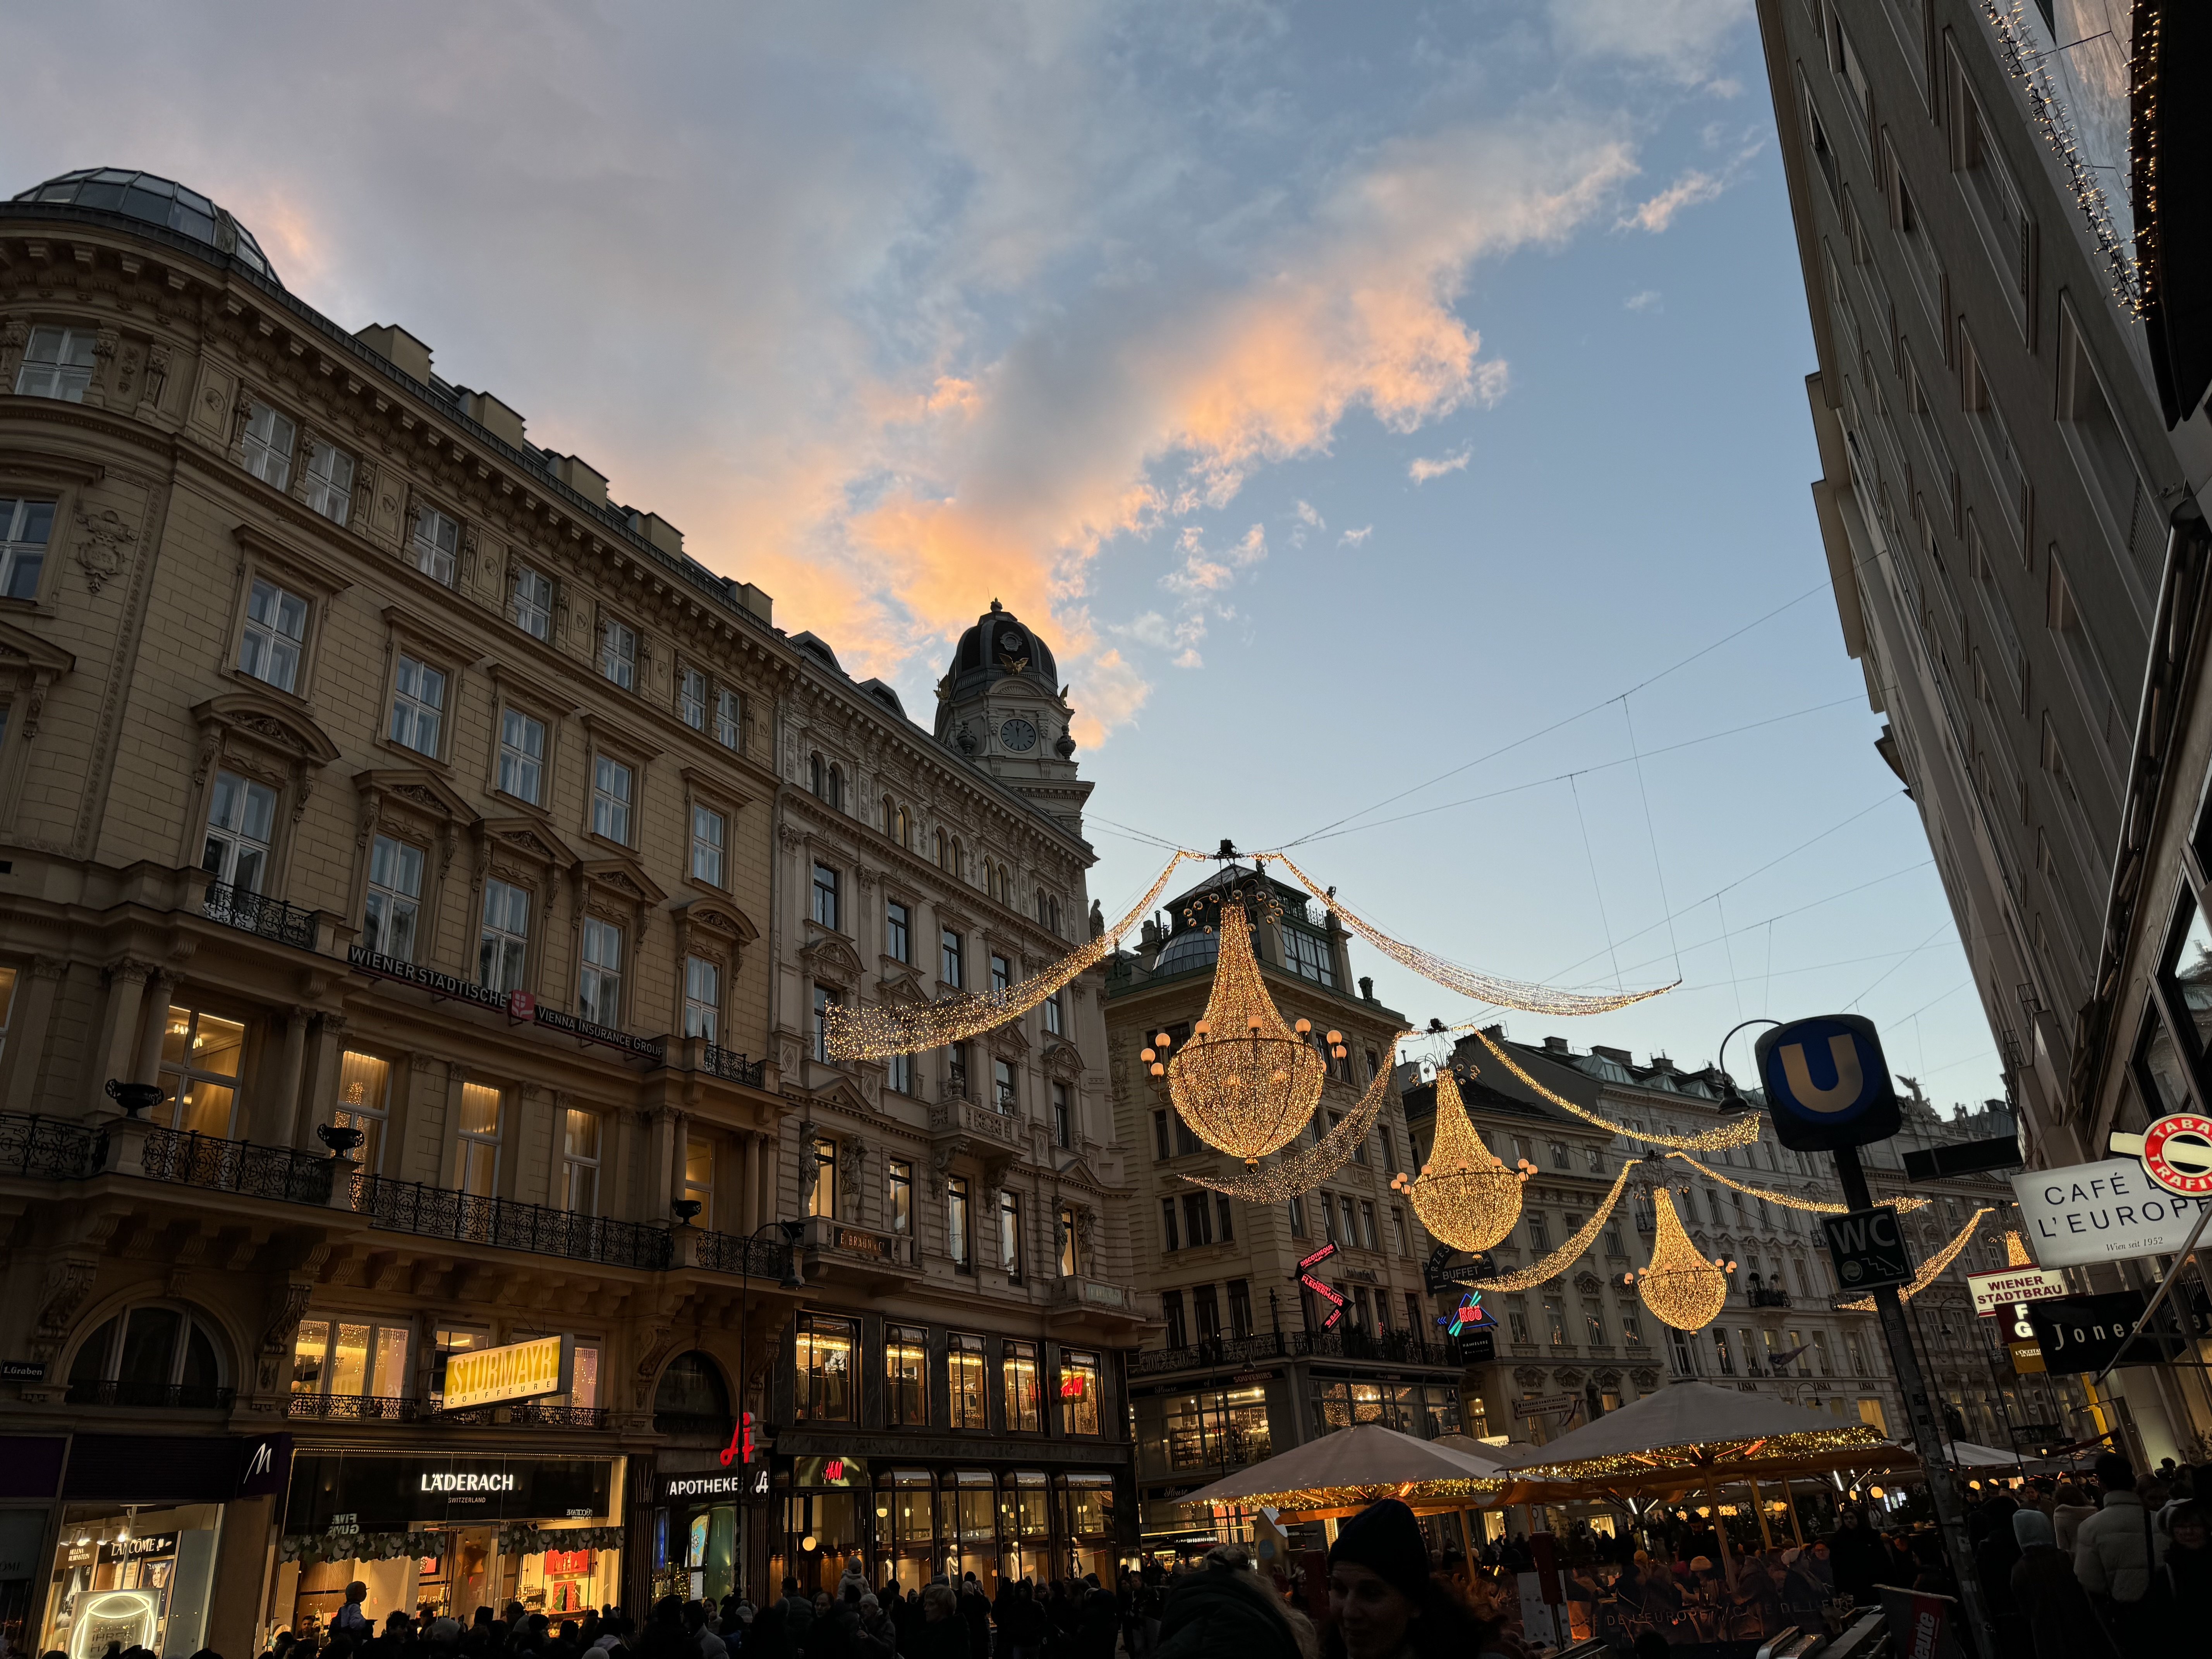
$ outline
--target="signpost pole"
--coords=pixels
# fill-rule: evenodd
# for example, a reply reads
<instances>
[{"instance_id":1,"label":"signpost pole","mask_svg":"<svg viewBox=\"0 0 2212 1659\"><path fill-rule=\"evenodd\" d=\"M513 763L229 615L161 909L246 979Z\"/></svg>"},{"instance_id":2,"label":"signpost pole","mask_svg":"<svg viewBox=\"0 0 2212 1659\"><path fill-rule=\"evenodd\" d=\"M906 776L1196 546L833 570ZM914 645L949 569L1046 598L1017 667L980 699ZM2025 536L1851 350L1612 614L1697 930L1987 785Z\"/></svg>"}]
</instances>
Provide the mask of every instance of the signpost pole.
<instances>
[{"instance_id":1,"label":"signpost pole","mask_svg":"<svg viewBox=\"0 0 2212 1659\"><path fill-rule=\"evenodd\" d=\"M2172 1270L2166 1274L2128 1339L2093 1381L2093 1385L2101 1383L2148 1327L2179 1277L2181 1267L2190 1259L2204 1231L2208 1219L2212 1219L2212 1204L2199 1204L2197 1220Z\"/></svg>"},{"instance_id":2,"label":"signpost pole","mask_svg":"<svg viewBox=\"0 0 2212 1659\"><path fill-rule=\"evenodd\" d=\"M1938 1522L1938 1528L1977 1647L1984 1654L1996 1654L1995 1633L1987 1614L1954 1474L1942 1454L1942 1436L1915 1352L1897 1287L1887 1284L1871 1291L1906 1407ZM1870 1209L1873 1201L1856 1145L1834 1148L1833 1156L1847 1204L1854 1210Z\"/></svg>"}]
</instances>

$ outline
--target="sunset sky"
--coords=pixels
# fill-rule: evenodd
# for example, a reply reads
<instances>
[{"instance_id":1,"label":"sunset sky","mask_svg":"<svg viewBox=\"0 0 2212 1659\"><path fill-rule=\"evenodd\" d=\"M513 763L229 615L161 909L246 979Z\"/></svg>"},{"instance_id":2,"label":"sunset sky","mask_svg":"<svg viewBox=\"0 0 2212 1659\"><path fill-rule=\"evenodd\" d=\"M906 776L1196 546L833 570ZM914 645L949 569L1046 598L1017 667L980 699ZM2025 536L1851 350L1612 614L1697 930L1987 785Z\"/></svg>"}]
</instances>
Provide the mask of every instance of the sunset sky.
<instances>
[{"instance_id":1,"label":"sunset sky","mask_svg":"<svg viewBox=\"0 0 2212 1659\"><path fill-rule=\"evenodd\" d=\"M1739 1018L1858 1009L1884 1028L1893 1063L1944 1103L1999 1093L1996 1059L1915 811L1872 746L1881 726L1842 646L1808 487L1818 471L1802 378L1814 365L1762 61L1747 0L1481 0L1459 4L1023 4L114 6L81 1L0 17L5 191L83 165L143 167L207 191L252 228L290 289L347 327L396 322L431 343L439 373L514 405L537 442L582 455L623 501L680 526L695 557L769 591L781 626L823 634L853 672L889 678L923 720L953 639L996 596L1054 643L1076 705L1107 911L1138 897L1171 843L1281 847L1379 922L1443 954L1500 974L1584 986L1686 981L1673 995L1593 1021L1509 1016L1510 1030L1705 1061ZM1357 947L1356 966L1414 1021L1479 1011Z\"/></svg>"}]
</instances>

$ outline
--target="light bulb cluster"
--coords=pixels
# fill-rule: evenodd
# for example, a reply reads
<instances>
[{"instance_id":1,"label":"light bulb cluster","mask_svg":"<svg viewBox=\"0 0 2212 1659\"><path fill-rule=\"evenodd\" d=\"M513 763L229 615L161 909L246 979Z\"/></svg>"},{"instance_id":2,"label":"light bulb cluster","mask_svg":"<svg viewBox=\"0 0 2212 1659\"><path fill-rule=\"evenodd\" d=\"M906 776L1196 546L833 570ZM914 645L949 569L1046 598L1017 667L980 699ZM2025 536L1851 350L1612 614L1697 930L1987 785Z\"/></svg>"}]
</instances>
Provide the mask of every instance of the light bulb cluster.
<instances>
[{"instance_id":1,"label":"light bulb cluster","mask_svg":"<svg viewBox=\"0 0 2212 1659\"><path fill-rule=\"evenodd\" d=\"M1656 1317L1673 1328L1686 1331L1701 1330L1720 1314L1724 1305L1732 1262L1718 1258L1708 1261L1696 1249L1682 1225L1671 1194L1662 1188L1654 1194L1655 1230L1653 1248L1645 1270L1632 1276L1640 1299Z\"/></svg>"},{"instance_id":2,"label":"light bulb cluster","mask_svg":"<svg viewBox=\"0 0 2212 1659\"><path fill-rule=\"evenodd\" d=\"M1843 1203L1808 1200L1767 1187L1742 1182L1680 1152L1668 1153L1668 1157L1680 1159L1714 1182L1735 1190L1789 1208L1813 1213L1840 1214L1848 1212L1850 1206ZM1927 1207L1933 1200L1925 1197L1905 1195L1887 1201L1901 1214Z\"/></svg>"},{"instance_id":3,"label":"light bulb cluster","mask_svg":"<svg viewBox=\"0 0 2212 1659\"><path fill-rule=\"evenodd\" d=\"M1631 993L1595 994L1567 992L1480 973L1389 937L1349 909L1333 890L1323 890L1285 854L1273 854L1310 894L1334 911L1345 924L1377 950L1424 977L1476 1000L1525 1012L1565 1016L1588 1015L1614 1011L1665 993L1672 985Z\"/></svg>"},{"instance_id":4,"label":"light bulb cluster","mask_svg":"<svg viewBox=\"0 0 2212 1659\"><path fill-rule=\"evenodd\" d=\"M1389 1096L1391 1073L1380 1067L1358 1105L1310 1148L1279 1152L1273 1163L1236 1177L1187 1173L1183 1180L1249 1202L1279 1203L1312 1190L1344 1164L1370 1134Z\"/></svg>"},{"instance_id":5,"label":"light bulb cluster","mask_svg":"<svg viewBox=\"0 0 2212 1659\"><path fill-rule=\"evenodd\" d=\"M1522 1211L1521 1188L1530 1170L1510 1170L1490 1152L1469 1119L1456 1084L1449 1070L1440 1070L1436 1075L1435 1127L1428 1158L1416 1176L1398 1176L1391 1185L1407 1195L1421 1223L1434 1237L1456 1249L1478 1254L1496 1245L1511 1231Z\"/></svg>"},{"instance_id":6,"label":"light bulb cluster","mask_svg":"<svg viewBox=\"0 0 2212 1659\"><path fill-rule=\"evenodd\" d=\"M927 1004L830 1005L823 1012L824 1049L832 1060L878 1060L963 1042L1006 1024L1040 1005L1111 953L1121 935L1149 913L1182 863L1205 856L1179 850L1133 908L1085 945L1037 974L1001 990L951 995Z\"/></svg>"},{"instance_id":7,"label":"light bulb cluster","mask_svg":"<svg viewBox=\"0 0 2212 1659\"><path fill-rule=\"evenodd\" d=\"M1515 1473L1530 1481L1586 1483L1616 1487L1626 1485L1657 1485L1670 1496L1689 1482L1682 1475L1720 1470L1725 1478L1787 1474L1809 1466L1832 1466L1837 1455L1884 1448L1884 1437L1867 1423L1853 1422L1794 1433L1682 1443L1521 1468ZM1692 1512L1709 1517L1711 1505L1699 1505ZM1687 1518L1684 1507L1672 1510L1678 1518Z\"/></svg>"},{"instance_id":8,"label":"light bulb cluster","mask_svg":"<svg viewBox=\"0 0 2212 1659\"><path fill-rule=\"evenodd\" d=\"M1543 1099L1577 1117L1622 1137L1653 1146L1680 1149L1706 1150L1748 1145L1759 1138L1759 1118L1754 1114L1741 1116L1692 1136L1677 1136L1636 1129L1607 1118L1546 1087L1518 1064L1505 1049L1486 1032L1476 1027L1474 1034L1496 1059L1522 1084Z\"/></svg>"},{"instance_id":9,"label":"light bulb cluster","mask_svg":"<svg viewBox=\"0 0 2212 1659\"><path fill-rule=\"evenodd\" d=\"M1221 904L1218 955L1204 1018L1195 1023L1190 1040L1164 1060L1159 1036L1155 1037L1153 1073L1165 1076L1171 1102L1182 1119L1206 1144L1243 1158L1248 1170L1256 1170L1259 1159L1290 1143L1314 1116L1328 1064L1310 1039L1310 1024L1301 1018L1297 1031L1284 1023L1267 990L1252 950L1249 921L1243 902L1231 900ZM1331 1033L1334 1048L1342 1050L1341 1033Z\"/></svg>"},{"instance_id":10,"label":"light bulb cluster","mask_svg":"<svg viewBox=\"0 0 2212 1659\"><path fill-rule=\"evenodd\" d=\"M1920 1267L1911 1282L1898 1290L1899 1303L1908 1301L1934 1283L1971 1242L1974 1229L1983 1217L1995 1212L1990 1206L1978 1206L1956 1235L1940 1250ZM1843 1310L1869 1311L1875 1307L1875 1298L1871 1296L1838 1304Z\"/></svg>"}]
</instances>

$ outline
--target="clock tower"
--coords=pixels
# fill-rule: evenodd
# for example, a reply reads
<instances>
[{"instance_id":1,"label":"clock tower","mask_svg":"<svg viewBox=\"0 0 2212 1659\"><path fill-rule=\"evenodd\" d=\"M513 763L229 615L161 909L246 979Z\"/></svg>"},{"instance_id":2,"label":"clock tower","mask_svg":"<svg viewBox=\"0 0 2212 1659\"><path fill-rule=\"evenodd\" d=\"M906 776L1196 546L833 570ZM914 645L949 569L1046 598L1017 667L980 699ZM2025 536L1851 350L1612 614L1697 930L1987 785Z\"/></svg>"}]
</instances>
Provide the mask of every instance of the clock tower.
<instances>
[{"instance_id":1,"label":"clock tower","mask_svg":"<svg viewBox=\"0 0 2212 1659\"><path fill-rule=\"evenodd\" d=\"M1038 808L1080 835L1082 807L1093 785L1079 778L1070 708L1056 678L1056 665L1048 646L994 599L988 611L962 636L950 670L939 684L935 735L941 743L1032 801Z\"/></svg>"}]
</instances>

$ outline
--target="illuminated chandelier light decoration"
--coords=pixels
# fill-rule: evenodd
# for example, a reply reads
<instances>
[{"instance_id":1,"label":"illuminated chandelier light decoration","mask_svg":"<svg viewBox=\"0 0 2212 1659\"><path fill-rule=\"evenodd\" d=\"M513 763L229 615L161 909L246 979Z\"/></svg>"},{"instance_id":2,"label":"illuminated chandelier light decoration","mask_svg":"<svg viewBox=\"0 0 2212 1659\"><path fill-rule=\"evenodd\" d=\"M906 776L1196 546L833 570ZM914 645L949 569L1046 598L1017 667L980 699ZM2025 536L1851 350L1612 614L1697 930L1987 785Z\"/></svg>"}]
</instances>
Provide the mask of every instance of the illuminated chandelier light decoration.
<instances>
[{"instance_id":1,"label":"illuminated chandelier light decoration","mask_svg":"<svg viewBox=\"0 0 2212 1659\"><path fill-rule=\"evenodd\" d=\"M1656 1230L1650 1258L1644 1273L1628 1274L1645 1307L1665 1324L1683 1331L1697 1331L1710 1324L1723 1311L1728 1288L1728 1272L1721 1261L1701 1257L1682 1226L1671 1194L1662 1187L1654 1193Z\"/></svg>"},{"instance_id":2,"label":"illuminated chandelier light decoration","mask_svg":"<svg viewBox=\"0 0 2212 1659\"><path fill-rule=\"evenodd\" d=\"M2036 1266L2022 1236L2018 1229L2010 1229L2003 1235L2008 1266L2014 1267Z\"/></svg>"},{"instance_id":3,"label":"illuminated chandelier light decoration","mask_svg":"<svg viewBox=\"0 0 2212 1659\"><path fill-rule=\"evenodd\" d=\"M1165 1074L1171 1102L1181 1118L1206 1144L1243 1159L1248 1170L1293 1139L1314 1115L1328 1068L1323 1053L1307 1039L1310 1024L1300 1018L1296 1031L1284 1022L1267 993L1252 950L1250 922L1243 896L1223 896L1218 911L1218 954L1206 1012L1183 1047L1164 1060L1158 1047L1144 1051L1153 1075ZM1328 1032L1330 1052L1340 1059L1346 1052L1340 1032Z\"/></svg>"},{"instance_id":4,"label":"illuminated chandelier light decoration","mask_svg":"<svg viewBox=\"0 0 2212 1659\"><path fill-rule=\"evenodd\" d=\"M1407 1194L1419 1218L1431 1235L1456 1249L1477 1254L1493 1247L1510 1232L1522 1211L1521 1187L1527 1176L1508 1169L1491 1152L1471 1122L1451 1069L1437 1071L1435 1127L1428 1158L1417 1176L1395 1175L1391 1187Z\"/></svg>"},{"instance_id":5,"label":"illuminated chandelier light decoration","mask_svg":"<svg viewBox=\"0 0 2212 1659\"><path fill-rule=\"evenodd\" d=\"M1759 1137L1759 1120L1756 1113L1733 1119L1696 1135L1679 1136L1636 1129L1608 1119L1544 1086L1519 1065L1495 1040L1480 1028L1470 1028L1492 1054L1526 1086L1549 1103L1578 1118L1623 1137L1649 1145L1682 1150L1711 1150L1749 1145Z\"/></svg>"},{"instance_id":6,"label":"illuminated chandelier light decoration","mask_svg":"<svg viewBox=\"0 0 2212 1659\"><path fill-rule=\"evenodd\" d=\"M1038 974L1001 990L952 995L921 1006L830 1004L824 1012L824 1047L832 1060L879 1060L920 1052L975 1037L1006 1024L1042 1004L1116 949L1120 938L1150 912L1182 864L1209 855L1178 850L1142 898L1127 913L1079 949Z\"/></svg>"},{"instance_id":7,"label":"illuminated chandelier light decoration","mask_svg":"<svg viewBox=\"0 0 2212 1659\"><path fill-rule=\"evenodd\" d=\"M1281 861L1312 896L1334 911L1346 926L1393 960L1436 983L1480 1001L1525 1012L1565 1016L1581 1016L1615 1011L1674 989L1673 984L1632 993L1594 994L1569 992L1483 974L1395 939L1352 912L1339 897L1320 887L1288 857L1279 852L1267 855Z\"/></svg>"},{"instance_id":8,"label":"illuminated chandelier light decoration","mask_svg":"<svg viewBox=\"0 0 2212 1659\"><path fill-rule=\"evenodd\" d=\"M1920 1267L1911 1284L1899 1288L1899 1303L1908 1301L1935 1282L1971 1241L1974 1229L1983 1217L1994 1213L1993 1206L1985 1206L1978 1207L1945 1247ZM1844 1310L1867 1311L1875 1308L1875 1298L1870 1296L1836 1305Z\"/></svg>"},{"instance_id":9,"label":"illuminated chandelier light decoration","mask_svg":"<svg viewBox=\"0 0 2212 1659\"><path fill-rule=\"evenodd\" d=\"M1767 1187L1740 1182L1678 1151L1666 1155L1686 1163L1703 1175L1725 1187L1787 1207L1808 1212L1827 1214L1846 1214L1850 1207L1845 1203L1806 1200ZM1934 1200L1921 1196L1903 1196L1888 1200L1892 1206L1903 1214L1927 1207Z\"/></svg>"},{"instance_id":10,"label":"illuminated chandelier light decoration","mask_svg":"<svg viewBox=\"0 0 2212 1659\"><path fill-rule=\"evenodd\" d=\"M1631 1172L1642 1161L1631 1159L1625 1164L1610 1193L1586 1224L1557 1249L1527 1268L1478 1281L1480 1289L1516 1292L1561 1276L1587 1251L1618 1204Z\"/></svg>"},{"instance_id":11,"label":"illuminated chandelier light decoration","mask_svg":"<svg viewBox=\"0 0 2212 1659\"><path fill-rule=\"evenodd\" d=\"M1311 1191L1348 1161L1372 1129L1388 1097L1392 1072L1381 1067L1357 1106L1310 1148L1280 1152L1274 1163L1240 1177L1186 1174L1183 1180L1249 1202L1278 1203ZM1401 1032L1393 1043L1401 1039L1411 1033Z\"/></svg>"}]
</instances>

